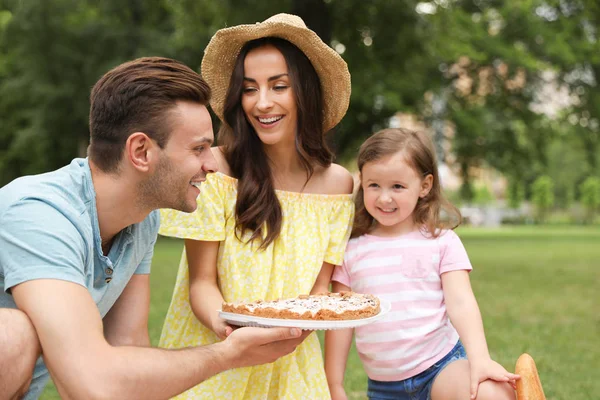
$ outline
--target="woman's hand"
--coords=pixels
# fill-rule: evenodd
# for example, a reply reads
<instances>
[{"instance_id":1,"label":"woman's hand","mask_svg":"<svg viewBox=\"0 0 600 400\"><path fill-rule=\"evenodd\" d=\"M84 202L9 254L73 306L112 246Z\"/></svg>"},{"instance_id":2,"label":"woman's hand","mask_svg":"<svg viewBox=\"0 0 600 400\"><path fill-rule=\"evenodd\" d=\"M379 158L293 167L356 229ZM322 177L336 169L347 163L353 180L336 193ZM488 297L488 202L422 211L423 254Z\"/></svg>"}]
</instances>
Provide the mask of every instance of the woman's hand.
<instances>
[{"instance_id":1,"label":"woman's hand","mask_svg":"<svg viewBox=\"0 0 600 400\"><path fill-rule=\"evenodd\" d=\"M234 327L230 325L224 320L218 316L218 313L215 313L214 317L211 320L211 324L210 329L222 340L226 339L237 327Z\"/></svg>"},{"instance_id":2,"label":"woman's hand","mask_svg":"<svg viewBox=\"0 0 600 400\"><path fill-rule=\"evenodd\" d=\"M509 372L498 363L489 358L470 361L470 387L471 399L476 399L479 384L485 380L490 379L499 382L508 382L516 391L516 380L520 379L520 376Z\"/></svg>"},{"instance_id":3,"label":"woman's hand","mask_svg":"<svg viewBox=\"0 0 600 400\"><path fill-rule=\"evenodd\" d=\"M330 385L329 387L332 400L347 400L347 396L345 392L344 387L341 385L337 384L335 385Z\"/></svg>"}]
</instances>

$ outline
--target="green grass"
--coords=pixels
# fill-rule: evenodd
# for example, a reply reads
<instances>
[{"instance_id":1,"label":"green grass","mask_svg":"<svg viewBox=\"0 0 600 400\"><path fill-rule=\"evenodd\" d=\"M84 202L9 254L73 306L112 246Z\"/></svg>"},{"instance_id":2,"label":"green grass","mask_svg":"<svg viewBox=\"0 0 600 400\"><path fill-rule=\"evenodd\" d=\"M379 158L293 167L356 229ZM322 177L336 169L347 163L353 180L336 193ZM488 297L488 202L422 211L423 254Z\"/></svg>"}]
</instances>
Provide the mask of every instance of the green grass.
<instances>
[{"instance_id":1,"label":"green grass","mask_svg":"<svg viewBox=\"0 0 600 400\"><path fill-rule=\"evenodd\" d=\"M489 347L493 358L510 370L521 353L526 352L532 355L537 362L547 400L588 400L596 398L600 392L600 382L597 378L597 370L600 365L600 268L600 227L560 227L530 226L526 227L509 227L493 230L462 228L458 231L469 253L474 269L471 275L472 284L482 312ZM149 326L152 343L156 346L169 302L183 245L181 241L161 238L156 247L151 283L152 296ZM357 355L353 349L349 359L345 384L350 399L365 399L366 377ZM49 385L41 398L45 400L60 399L53 386Z\"/></svg>"}]
</instances>

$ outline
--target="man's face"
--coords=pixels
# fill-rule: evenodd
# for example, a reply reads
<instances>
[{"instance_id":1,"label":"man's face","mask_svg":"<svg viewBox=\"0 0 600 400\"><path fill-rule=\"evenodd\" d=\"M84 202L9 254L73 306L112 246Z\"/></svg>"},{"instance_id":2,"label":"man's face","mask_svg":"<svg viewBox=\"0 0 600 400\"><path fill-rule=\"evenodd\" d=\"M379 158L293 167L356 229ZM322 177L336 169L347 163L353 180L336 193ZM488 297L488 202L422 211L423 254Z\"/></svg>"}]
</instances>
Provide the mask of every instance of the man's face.
<instances>
[{"instance_id":1,"label":"man's face","mask_svg":"<svg viewBox=\"0 0 600 400\"><path fill-rule=\"evenodd\" d=\"M200 192L200 183L205 181L207 173L218 171L217 164L210 148L214 140L212 124L208 110L205 106L190 102L178 102L176 107L170 113L172 131L165 147L159 154L159 159L155 170L151 177L142 185L144 198L150 197L155 201L159 208L170 208L185 212L193 212L197 207L196 199Z\"/></svg>"}]
</instances>

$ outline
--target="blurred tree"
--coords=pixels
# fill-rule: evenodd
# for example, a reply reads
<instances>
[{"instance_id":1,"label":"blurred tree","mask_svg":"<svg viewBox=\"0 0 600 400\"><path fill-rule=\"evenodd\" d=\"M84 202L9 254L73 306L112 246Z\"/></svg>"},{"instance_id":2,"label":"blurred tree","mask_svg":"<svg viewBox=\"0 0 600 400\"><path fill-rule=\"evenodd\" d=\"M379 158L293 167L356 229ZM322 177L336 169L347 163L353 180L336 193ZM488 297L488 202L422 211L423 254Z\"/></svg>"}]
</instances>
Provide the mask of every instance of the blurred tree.
<instances>
[{"instance_id":1,"label":"blurred tree","mask_svg":"<svg viewBox=\"0 0 600 400\"><path fill-rule=\"evenodd\" d=\"M446 118L454 126L453 151L462 170L463 181L467 184L470 179L469 168L473 166L490 166L510 177L517 177L525 184L531 183L537 176L546 172L548 165L547 148L555 133L547 129L547 119L542 115L533 111L530 106L535 100L535 88L542 83L538 73L548 66L542 58L528 50L521 40L533 35L536 30L540 29L541 21L535 14L532 2L523 3L480 1L457 1L447 3L437 2L436 11L428 17L433 27L432 36L436 39L428 42L431 53L437 58L437 63L447 85L449 106ZM450 8L439 4L452 4Z\"/></svg>"},{"instance_id":2,"label":"blurred tree","mask_svg":"<svg viewBox=\"0 0 600 400\"><path fill-rule=\"evenodd\" d=\"M432 87L438 87L442 78L427 49L427 42L432 40L429 23L415 9L418 1L390 1L384 0L356 1L332 0L325 3L332 9L332 46L347 60L352 76L352 96L348 112L335 134L333 138L344 159L355 157L360 143L374 132L388 125L390 117L399 111L412 112L417 114L425 92Z\"/></svg>"},{"instance_id":3,"label":"blurred tree","mask_svg":"<svg viewBox=\"0 0 600 400\"><path fill-rule=\"evenodd\" d=\"M88 0L0 0L0 186L16 176L56 168L84 151L87 144L87 114L89 89L102 73L121 62L140 56L161 55L177 58L198 71L204 48L215 31L223 27L263 20L279 12L296 13L347 61L352 77L352 97L348 113L331 137L342 161L353 159L361 142L373 132L387 126L395 112L413 113L435 128L435 140L449 139L464 183L459 193L470 201L475 195L469 169L474 166L489 166L523 183L528 198L532 182L540 175L549 174L555 182L561 205L567 201L559 195L570 185L576 189L586 176L600 174L599 158L600 93L595 89L600 65L598 33L600 6L591 0L536 0L520 2L470 0L436 1L341 0L106 0L100 3ZM539 96L551 85L561 92L550 101ZM546 104L555 105L555 113L539 109Z\"/></svg>"},{"instance_id":4,"label":"blurred tree","mask_svg":"<svg viewBox=\"0 0 600 400\"><path fill-rule=\"evenodd\" d=\"M600 77L600 41L598 29L600 25L600 4L594 0L553 0L536 3L535 13L542 19L547 28L537 32L531 39L537 43L537 53L549 63L557 73L557 80L568 89L569 96L573 99L566 119L573 127L570 131L573 140L579 142L588 171L586 175L598 174L600 159L600 94L597 89L597 84Z\"/></svg>"},{"instance_id":5,"label":"blurred tree","mask_svg":"<svg viewBox=\"0 0 600 400\"><path fill-rule=\"evenodd\" d=\"M552 179L547 176L539 176L534 182L532 188L532 201L536 208L538 218L539 222L545 222L547 214L554 204L554 191Z\"/></svg>"},{"instance_id":6,"label":"blurred tree","mask_svg":"<svg viewBox=\"0 0 600 400\"><path fill-rule=\"evenodd\" d=\"M548 158L553 161L548 166L547 174L553 178L556 197L556 205L564 209L568 209L575 199L579 197L578 192L580 185L589 174L590 169L582 155L586 153L583 147L583 143L577 138L573 137L570 124L567 122L562 124L556 124L557 137L552 140L548 149Z\"/></svg>"},{"instance_id":7,"label":"blurred tree","mask_svg":"<svg viewBox=\"0 0 600 400\"><path fill-rule=\"evenodd\" d=\"M588 177L581 185L581 201L585 208L587 213L587 223L593 223L594 219L596 213L600 207L600 178L596 177Z\"/></svg>"},{"instance_id":8,"label":"blurred tree","mask_svg":"<svg viewBox=\"0 0 600 400\"><path fill-rule=\"evenodd\" d=\"M477 205L483 206L488 205L494 201L494 197L487 186L487 185L483 184L479 184L475 186L475 190L473 199L473 203Z\"/></svg>"},{"instance_id":9,"label":"blurred tree","mask_svg":"<svg viewBox=\"0 0 600 400\"><path fill-rule=\"evenodd\" d=\"M77 155L84 155L88 141L88 98L90 89L97 79L110 68L122 62L142 55L157 54L168 55L167 40L172 29L162 1L120 0L107 0L102 2L73 0L32 1L23 2L17 1L3 3L4 12L9 9L10 17L0 36L0 52L3 60L0 78L0 114L3 122L0 128L0 185L20 175L42 172L64 165Z\"/></svg>"},{"instance_id":10,"label":"blurred tree","mask_svg":"<svg viewBox=\"0 0 600 400\"><path fill-rule=\"evenodd\" d=\"M507 192L507 200L508 206L512 209L516 209L520 208L525 196L524 186L522 181L515 177L510 180Z\"/></svg>"}]
</instances>

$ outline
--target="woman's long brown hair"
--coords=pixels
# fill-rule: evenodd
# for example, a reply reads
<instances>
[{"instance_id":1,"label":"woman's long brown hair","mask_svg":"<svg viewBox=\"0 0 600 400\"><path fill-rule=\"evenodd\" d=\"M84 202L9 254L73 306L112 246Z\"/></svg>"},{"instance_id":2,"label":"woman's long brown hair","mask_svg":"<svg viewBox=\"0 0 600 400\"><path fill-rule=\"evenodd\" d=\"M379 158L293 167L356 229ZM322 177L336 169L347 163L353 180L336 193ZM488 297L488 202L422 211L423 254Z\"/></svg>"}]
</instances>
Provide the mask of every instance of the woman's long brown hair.
<instances>
[{"instance_id":1,"label":"woman's long brown hair","mask_svg":"<svg viewBox=\"0 0 600 400\"><path fill-rule=\"evenodd\" d=\"M442 192L434 147L430 137L424 133L401 128L397 129L390 128L379 131L367 139L360 148L357 160L359 170L361 174L365 164L377 161L387 156L397 153L402 152L407 163L423 178L430 174L434 177L431 190L425 197L419 199L412 215L415 223L424 228L427 234L434 238L440 235L440 229L455 229L461 222L461 215L459 210L446 199ZM368 212L364 203L364 192L361 182L356 197L356 212L351 237L357 237L370 232L375 228L376 221Z\"/></svg>"},{"instance_id":2,"label":"woman's long brown hair","mask_svg":"<svg viewBox=\"0 0 600 400\"><path fill-rule=\"evenodd\" d=\"M307 57L294 45L284 39L267 37L248 42L241 50L233 71L224 105L224 121L219 132L218 138L233 176L238 179L238 191L235 211L236 221L236 235L240 239L245 232L252 232L249 241L259 240L261 250L267 248L279 235L282 223L282 210L275 191L271 169L261 142L254 129L247 120L241 104L244 80L244 61L248 53L255 49L270 45L280 51L286 62L296 103L297 113L296 151L306 171L306 183L312 177L316 165L327 167L332 163L333 155L325 141L323 129L323 100L319 77Z\"/></svg>"}]
</instances>

